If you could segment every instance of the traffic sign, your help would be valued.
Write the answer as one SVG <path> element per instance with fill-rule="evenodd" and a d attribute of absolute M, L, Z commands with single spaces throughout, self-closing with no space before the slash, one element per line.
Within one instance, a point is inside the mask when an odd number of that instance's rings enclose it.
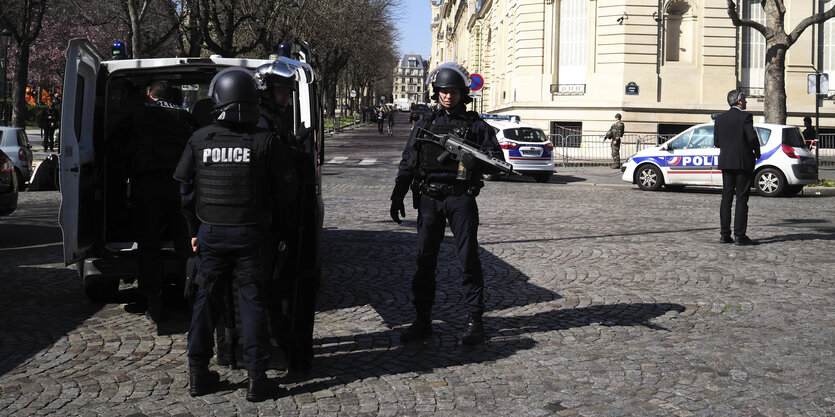
<path fill-rule="evenodd" d="M 480 74 L 474 73 L 470 75 L 471 82 L 470 87 L 471 90 L 476 91 L 480 90 L 484 85 L 484 80 L 483 78 Z"/>

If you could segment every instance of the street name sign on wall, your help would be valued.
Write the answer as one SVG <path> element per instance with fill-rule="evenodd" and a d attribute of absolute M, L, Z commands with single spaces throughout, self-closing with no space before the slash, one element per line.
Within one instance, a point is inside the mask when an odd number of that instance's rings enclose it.
<path fill-rule="evenodd" d="M 627 84 L 625 88 L 625 94 L 628 95 L 638 95 L 639 93 L 639 88 L 637 84 L 633 81 Z"/>

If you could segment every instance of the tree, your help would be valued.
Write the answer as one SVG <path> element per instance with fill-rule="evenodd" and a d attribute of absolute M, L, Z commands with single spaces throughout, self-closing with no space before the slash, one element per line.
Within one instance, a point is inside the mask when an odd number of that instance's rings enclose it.
<path fill-rule="evenodd" d="M 764 95 L 764 115 L 767 123 L 785 124 L 786 117 L 785 61 L 787 51 L 800 37 L 807 28 L 814 24 L 820 24 L 835 16 L 835 5 L 825 12 L 815 14 L 800 21 L 790 33 L 785 33 L 785 18 L 786 8 L 784 0 L 759 0 L 761 6 L 766 17 L 765 25 L 754 21 L 740 19 L 735 0 L 727 0 L 727 10 L 729 16 L 736 27 L 748 27 L 758 31 L 764 36 L 766 43 Z"/>
<path fill-rule="evenodd" d="M 37 38 L 41 30 L 43 18 L 48 6 L 48 0 L 8 0 L 0 11 L 0 26 L 7 28 L 12 34 L 12 39 L 15 46 L 14 53 L 14 80 L 12 89 L 13 93 L 12 125 L 18 127 L 25 127 L 25 96 L 28 77 L 30 50 L 33 43 Z"/>

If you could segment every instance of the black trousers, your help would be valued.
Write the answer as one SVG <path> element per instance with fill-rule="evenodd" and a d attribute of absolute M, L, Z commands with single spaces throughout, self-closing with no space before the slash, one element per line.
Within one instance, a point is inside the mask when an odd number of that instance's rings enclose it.
<path fill-rule="evenodd" d="M 723 185 L 721 202 L 720 207 L 720 233 L 724 236 L 731 236 L 731 209 L 734 196 L 736 196 L 736 205 L 734 213 L 733 235 L 740 236 L 746 235 L 747 228 L 748 206 L 748 201 L 753 180 L 753 171 L 749 170 L 734 170 L 724 169 L 722 173 Z"/>
<path fill-rule="evenodd" d="M 267 318 L 262 292 L 258 283 L 265 272 L 269 261 L 267 249 L 269 244 L 268 227 L 264 225 L 256 226 L 215 226 L 201 223 L 198 234 L 197 268 L 206 281 L 214 283 L 211 294 L 202 286 L 197 290 L 188 340 L 189 367 L 202 367 L 208 365 L 213 354 L 214 340 L 213 334 L 219 318 L 223 311 L 223 306 L 219 294 L 233 276 L 239 281 L 238 303 L 243 331 L 243 358 L 248 372 L 261 372 L 266 371 L 270 357 Z"/>
<path fill-rule="evenodd" d="M 139 274 L 139 291 L 146 295 L 158 293 L 162 287 L 161 277 L 163 272 L 163 266 L 161 250 L 163 240 L 170 237 L 177 254 L 181 256 L 184 268 L 186 258 L 192 253 L 186 224 L 180 209 L 179 185 L 175 180 L 152 176 L 134 179 L 132 183 L 132 199 L 134 203 L 134 224 L 138 248 Z"/>
<path fill-rule="evenodd" d="M 475 197 L 465 195 L 436 198 L 421 194 L 417 219 L 418 233 L 418 246 L 417 271 L 412 283 L 414 302 L 418 315 L 424 314 L 429 315 L 434 301 L 436 289 L 436 274 L 437 260 L 447 221 L 454 236 L 459 260 L 462 270 L 462 283 L 464 291 L 464 298 L 468 313 L 480 317 L 484 312 L 483 289 L 483 273 L 478 253 L 477 231 L 479 223 L 478 210 Z"/>

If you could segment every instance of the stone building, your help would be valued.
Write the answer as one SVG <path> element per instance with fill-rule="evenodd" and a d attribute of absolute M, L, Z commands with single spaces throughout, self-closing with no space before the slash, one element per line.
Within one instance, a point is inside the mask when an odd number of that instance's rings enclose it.
<path fill-rule="evenodd" d="M 393 98 L 395 103 L 400 99 L 407 98 L 410 104 L 427 102 L 428 98 L 426 94 L 426 79 L 428 63 L 420 54 L 414 53 L 406 53 L 402 58 L 399 65 L 396 69 L 393 85 Z"/>
<path fill-rule="evenodd" d="M 481 97 L 473 104 L 478 111 L 521 116 L 523 121 L 540 126 L 548 132 L 560 132 L 563 128 L 593 134 L 607 131 L 615 113 L 622 113 L 627 133 L 672 134 L 692 125 L 710 120 L 710 114 L 727 110 L 726 93 L 739 86 L 749 93 L 748 107 L 758 121 L 762 121 L 765 43 L 759 32 L 734 27 L 726 12 L 727 0 L 430 0 L 432 40 L 429 70 L 446 61 L 460 62 L 472 73 L 480 73 L 486 82 Z M 835 75 L 835 18 L 822 25 L 811 25 L 788 51 L 786 63 L 787 123 L 802 126 L 802 117 L 816 114 L 815 96 L 807 94 L 807 75 L 818 69 Z M 831 8 L 835 0 L 787 0 L 786 30 L 791 31 L 798 22 L 823 8 Z M 835 127 L 835 86 L 820 103 L 821 128 Z M 766 21 L 758 0 L 737 0 L 742 18 Z"/>

